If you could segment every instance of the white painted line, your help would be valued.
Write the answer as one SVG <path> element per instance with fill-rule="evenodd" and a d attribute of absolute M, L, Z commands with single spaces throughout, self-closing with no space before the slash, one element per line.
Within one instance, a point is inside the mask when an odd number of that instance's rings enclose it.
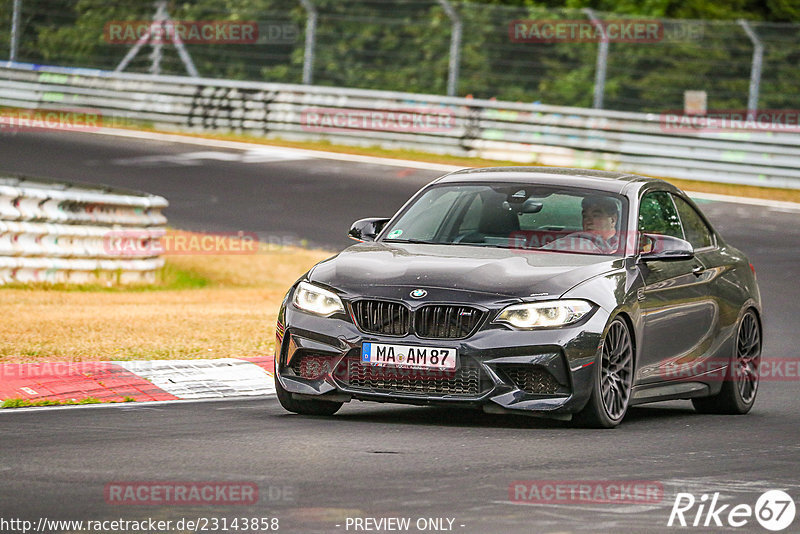
<path fill-rule="evenodd" d="M 90 133 L 121 137 L 196 145 L 200 146 L 232 149 L 250 151 L 259 148 L 267 147 L 279 149 L 288 157 L 295 155 L 299 159 L 315 158 L 407 168 L 447 172 L 453 172 L 466 167 L 407 160 L 348 154 L 305 149 L 279 147 L 254 143 L 238 142 L 194 137 L 176 134 L 169 134 L 122 129 L 103 128 L 97 131 L 76 133 Z M 793 211 L 800 211 L 800 203 L 706 193 L 687 191 L 685 192 L 693 198 L 715 201 L 753 205 Z"/>
<path fill-rule="evenodd" d="M 448 172 L 459 170 L 465 167 L 396 159 L 339 153 L 306 149 L 293 148 L 259 144 L 194 137 L 176 134 L 168 134 L 131 130 L 106 128 L 90 132 L 81 132 L 139 139 L 188 144 L 210 147 L 250 151 L 259 148 L 268 148 L 279 149 L 286 155 L 295 155 L 299 159 L 315 158 L 389 166 Z"/>
<path fill-rule="evenodd" d="M 768 207 L 777 209 L 793 211 L 800 211 L 800 203 L 745 197 L 699 192 L 685 191 L 691 198 L 721 202 L 743 204 Z"/>
<path fill-rule="evenodd" d="M 561 509 L 568 510 L 580 510 L 601 513 L 626 514 L 647 512 L 649 511 L 663 509 L 663 506 L 659 504 L 634 504 L 595 503 L 592 505 L 589 503 L 584 504 L 566 503 L 564 504 L 556 503 L 513 501 L 489 501 L 495 504 L 504 504 L 516 506 L 524 506 Z"/>
<path fill-rule="evenodd" d="M 153 167 L 166 165 L 183 166 L 201 166 L 205 160 L 247 163 L 255 163 L 302 160 L 311 159 L 311 156 L 289 152 L 279 147 L 264 146 L 266 147 L 248 148 L 242 152 L 227 152 L 206 150 L 202 151 L 176 154 L 168 154 L 115 159 L 111 160 L 112 164 L 122 166 Z"/>

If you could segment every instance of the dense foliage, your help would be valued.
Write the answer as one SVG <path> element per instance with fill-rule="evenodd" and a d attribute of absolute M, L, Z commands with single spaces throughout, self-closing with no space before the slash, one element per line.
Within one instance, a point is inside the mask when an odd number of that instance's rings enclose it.
<path fill-rule="evenodd" d="M 482 4 L 451 0 L 463 23 L 458 95 L 584 107 L 591 106 L 598 46 L 595 42 L 524 43 L 511 40 L 508 27 L 516 20 L 587 20 L 583 7 L 592 7 L 602 19 L 663 18 L 664 35 L 658 42 L 610 43 L 604 107 L 612 109 L 661 111 L 682 108 L 684 90 L 707 90 L 711 109 L 739 109 L 746 106 L 753 46 L 736 19 L 750 19 L 765 48 L 760 108 L 798 108 L 796 88 L 800 79 L 800 23 L 800 0 L 732 0 L 724 3 L 705 0 L 485 0 Z M 315 84 L 440 94 L 446 93 L 452 22 L 438 0 L 312 0 L 318 11 L 313 80 Z M 263 28 L 289 25 L 296 29 L 294 39 L 243 44 L 190 44 L 186 46 L 202 77 L 301 83 L 307 14 L 299 0 L 169 0 L 167 9 L 174 20 L 259 21 Z M 111 21 L 152 19 L 154 3 L 137 0 L 23 0 L 22 27 L 18 60 L 35 63 L 114 69 L 132 45 L 109 43 L 104 28 Z M 0 0 L 0 57 L 8 57 L 12 0 Z M 161 72 L 185 75 L 185 69 L 172 45 L 166 45 Z M 151 47 L 144 46 L 127 70 L 147 73 L 151 63 Z"/>

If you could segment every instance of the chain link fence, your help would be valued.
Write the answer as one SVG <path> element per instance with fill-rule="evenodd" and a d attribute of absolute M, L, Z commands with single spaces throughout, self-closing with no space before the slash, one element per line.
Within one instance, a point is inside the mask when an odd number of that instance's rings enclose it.
<path fill-rule="evenodd" d="M 0 60 L 11 58 L 10 49 L 10 43 L 13 9 L 13 0 L 0 0 Z"/>
<path fill-rule="evenodd" d="M 197 74 L 202 77 L 333 86 L 437 94 L 628 111 L 682 110 L 685 91 L 706 91 L 708 110 L 758 109 L 798 109 L 800 77 L 800 25 L 735 21 L 651 20 L 590 11 L 488 5 L 450 0 L 265 0 L 198 0 L 147 2 L 136 0 L 16 0 L 19 10 L 16 53 L 12 54 L 14 0 L 0 0 L 0 57 L 26 63 L 162 74 Z M 175 40 L 149 38 L 137 43 L 161 6 L 168 22 L 217 26 L 217 33 L 208 38 Z M 238 40 L 218 30 L 228 24 L 258 29 Z M 615 35 L 614 30 L 629 25 L 656 29 L 643 35 Z"/>

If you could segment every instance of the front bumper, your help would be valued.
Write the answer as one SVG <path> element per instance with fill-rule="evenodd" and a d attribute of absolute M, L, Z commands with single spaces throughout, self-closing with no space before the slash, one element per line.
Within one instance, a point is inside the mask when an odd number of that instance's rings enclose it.
<path fill-rule="evenodd" d="M 301 312 L 288 303 L 281 311 L 282 323 L 276 353 L 276 378 L 283 388 L 299 398 L 315 398 L 341 401 L 358 400 L 421 405 L 454 405 L 479 408 L 491 413 L 513 412 L 558 417 L 580 411 L 589 399 L 596 360 L 608 316 L 599 308 L 586 319 L 568 327 L 527 331 L 513 330 L 503 325 L 484 324 L 466 340 L 422 339 L 413 334 L 402 336 L 382 336 L 363 333 L 346 317 L 324 318 Z M 363 342 L 457 348 L 459 361 L 456 373 L 364 367 L 359 362 Z"/>

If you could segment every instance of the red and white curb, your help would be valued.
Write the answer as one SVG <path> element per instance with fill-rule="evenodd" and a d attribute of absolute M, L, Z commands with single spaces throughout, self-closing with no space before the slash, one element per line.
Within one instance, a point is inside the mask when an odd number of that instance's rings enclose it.
<path fill-rule="evenodd" d="M 220 397 L 269 395 L 275 393 L 272 375 L 259 365 L 246 360 L 229 358 L 210 360 L 189 360 L 137 361 L 119 362 L 118 364 L 132 373 L 147 380 L 164 391 L 180 399 L 196 399 Z"/>
<path fill-rule="evenodd" d="M 272 372 L 272 357 L 242 359 L 226 358 L 207 360 L 167 360 L 99 362 L 47 362 L 24 364 L 0 364 L 0 401 L 12 399 L 71 401 L 79 401 L 91 398 L 106 402 L 179 400 L 184 399 L 208 399 L 230 397 L 271 395 L 275 393 Z"/>

